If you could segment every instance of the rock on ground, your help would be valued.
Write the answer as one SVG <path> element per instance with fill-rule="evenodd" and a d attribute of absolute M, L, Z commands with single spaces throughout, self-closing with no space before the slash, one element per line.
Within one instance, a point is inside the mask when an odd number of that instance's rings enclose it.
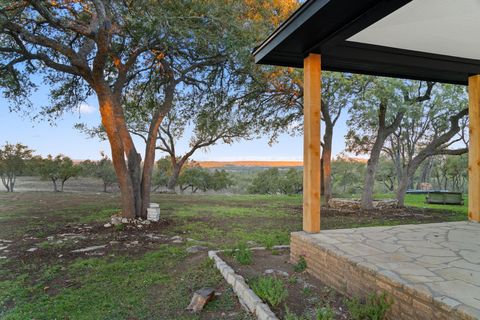
<path fill-rule="evenodd" d="M 328 201 L 329 207 L 335 209 L 359 210 L 361 206 L 361 201 L 354 199 L 341 199 L 333 198 Z M 373 201 L 373 207 L 376 209 L 383 209 L 394 208 L 398 207 L 398 201 L 395 199 L 388 199 L 384 200 L 377 200 Z"/>
<path fill-rule="evenodd" d="M 98 246 L 94 246 L 78 249 L 71 251 L 73 253 L 79 253 L 92 251 L 105 248 L 108 245 L 100 245 Z"/>
<path fill-rule="evenodd" d="M 208 302 L 213 299 L 215 293 L 214 289 L 210 288 L 203 288 L 195 292 L 189 305 L 186 310 L 191 310 L 195 312 L 201 311 Z"/>
<path fill-rule="evenodd" d="M 269 275 L 277 275 L 285 277 L 287 277 L 289 276 L 288 272 L 282 271 L 283 270 L 272 269 L 268 269 L 264 271 L 264 274 Z"/>

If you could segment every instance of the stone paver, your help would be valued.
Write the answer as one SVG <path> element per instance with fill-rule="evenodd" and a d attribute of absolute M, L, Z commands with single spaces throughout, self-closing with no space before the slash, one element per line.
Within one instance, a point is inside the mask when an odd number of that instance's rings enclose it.
<path fill-rule="evenodd" d="M 323 231 L 319 234 L 310 236 L 321 246 L 325 246 L 336 253 L 356 261 L 361 257 L 362 265 L 398 281 L 412 288 L 423 288 L 432 294 L 434 299 L 454 308 L 461 304 L 461 310 L 467 310 L 471 314 L 480 314 L 480 224 L 471 222 L 442 223 L 387 227 L 374 227 Z"/>

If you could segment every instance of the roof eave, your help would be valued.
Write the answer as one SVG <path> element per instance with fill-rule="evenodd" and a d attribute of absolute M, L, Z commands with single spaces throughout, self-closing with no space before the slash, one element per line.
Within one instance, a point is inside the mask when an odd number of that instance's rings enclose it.
<path fill-rule="evenodd" d="M 267 63 L 263 60 L 266 55 L 273 51 L 275 47 L 276 47 L 301 26 L 322 8 L 332 0 L 309 0 L 299 8 L 283 23 L 265 40 L 254 50 L 253 54 L 255 58 L 255 63 Z"/>

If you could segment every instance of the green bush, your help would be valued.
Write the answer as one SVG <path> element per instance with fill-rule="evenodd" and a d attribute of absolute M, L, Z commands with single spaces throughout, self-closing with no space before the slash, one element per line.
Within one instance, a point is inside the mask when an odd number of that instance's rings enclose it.
<path fill-rule="evenodd" d="M 253 279 L 250 285 L 252 289 L 261 299 L 269 304 L 273 307 L 276 307 L 286 299 L 288 295 L 288 292 L 282 280 L 274 277 L 268 276 L 264 276 Z"/>
<path fill-rule="evenodd" d="M 247 265 L 251 264 L 252 260 L 252 255 L 251 251 L 245 244 L 241 243 L 242 244 L 239 244 L 237 249 L 233 251 L 233 255 L 236 261 L 242 265 Z"/>
<path fill-rule="evenodd" d="M 358 298 L 355 298 L 345 301 L 353 320 L 383 320 L 387 312 L 392 304 L 390 297 L 385 293 L 379 294 L 373 293 L 367 298 L 365 302 L 360 301 Z"/>
<path fill-rule="evenodd" d="M 307 266 L 306 260 L 305 260 L 304 256 L 300 256 L 300 258 L 298 262 L 294 266 L 294 271 L 297 272 L 302 272 L 306 270 Z"/>
<path fill-rule="evenodd" d="M 301 193 L 303 189 L 303 171 L 295 168 L 291 168 L 286 171 L 278 168 L 271 168 L 269 169 L 260 171 L 256 175 L 248 188 L 248 192 L 254 194 L 288 194 L 288 195 Z"/>

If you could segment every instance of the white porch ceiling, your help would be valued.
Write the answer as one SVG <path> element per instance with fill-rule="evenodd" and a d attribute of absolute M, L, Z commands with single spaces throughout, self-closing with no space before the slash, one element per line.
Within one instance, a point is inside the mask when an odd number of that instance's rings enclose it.
<path fill-rule="evenodd" d="M 413 1 L 348 39 L 349 41 L 417 51 L 450 56 L 480 60 L 480 0 L 413 0 Z"/>

